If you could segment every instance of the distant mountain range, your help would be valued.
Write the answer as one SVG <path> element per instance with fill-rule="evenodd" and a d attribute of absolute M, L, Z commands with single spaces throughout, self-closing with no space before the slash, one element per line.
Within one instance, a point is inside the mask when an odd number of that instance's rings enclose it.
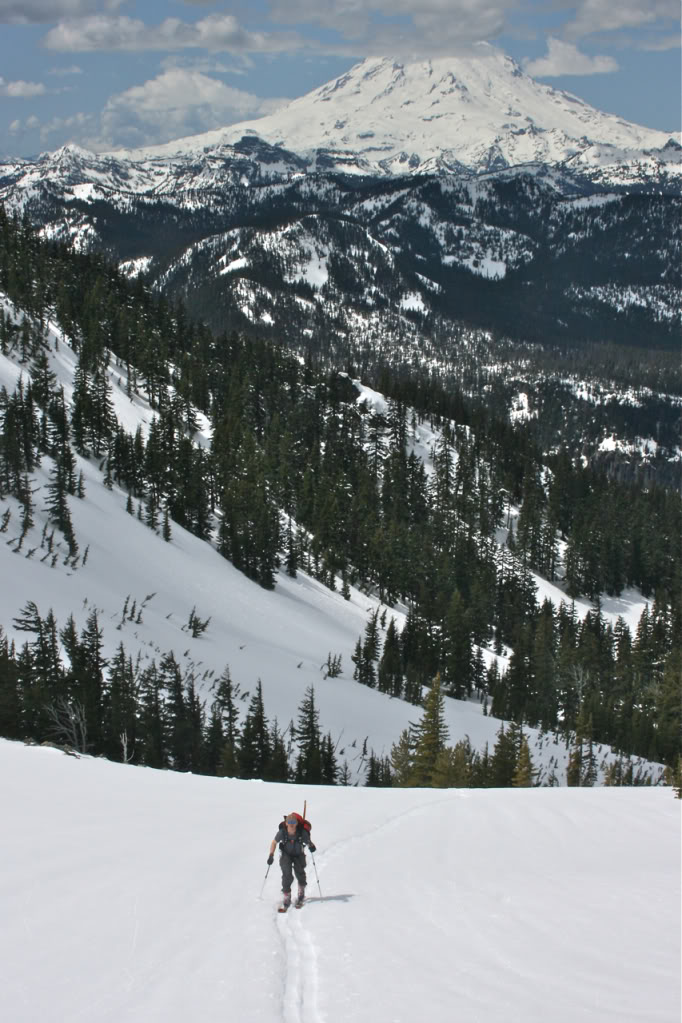
<path fill-rule="evenodd" d="M 577 345 L 604 341 L 677 351 L 681 308 L 679 281 L 682 147 L 669 136 L 600 112 L 575 97 L 532 80 L 513 60 L 486 44 L 469 56 L 401 64 L 388 58 L 369 58 L 340 77 L 269 116 L 151 148 L 95 154 L 71 145 L 33 159 L 0 164 L 0 202 L 29 218 L 48 237 L 63 239 L 79 250 L 106 252 L 131 277 L 142 273 L 156 289 L 183 298 L 191 314 L 218 330 L 262 333 L 294 348 L 325 352 L 338 366 L 347 359 L 430 360 L 443 365 L 462 326 L 541 344 Z"/>

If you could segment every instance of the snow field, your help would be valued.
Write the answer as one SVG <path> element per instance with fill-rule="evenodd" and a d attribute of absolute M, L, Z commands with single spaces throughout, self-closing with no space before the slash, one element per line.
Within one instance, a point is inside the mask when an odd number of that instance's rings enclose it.
<path fill-rule="evenodd" d="M 0 934 L 0 955 L 4 965 L 3 1018 L 13 1023 L 120 1023 L 185 1023 L 186 1019 L 300 1023 L 407 1023 L 414 1021 L 485 1023 L 576 1023 L 678 1023 L 680 1007 L 679 802 L 665 789 L 397 790 L 298 787 L 197 777 L 65 756 L 56 751 L 0 741 L 0 812 L 2 816 L 0 898 L 5 926 Z M 322 898 L 308 857 L 308 902 L 301 911 L 276 914 L 280 877 L 276 861 L 263 887 L 269 843 L 284 812 L 301 809 L 306 798 L 313 831 Z"/>

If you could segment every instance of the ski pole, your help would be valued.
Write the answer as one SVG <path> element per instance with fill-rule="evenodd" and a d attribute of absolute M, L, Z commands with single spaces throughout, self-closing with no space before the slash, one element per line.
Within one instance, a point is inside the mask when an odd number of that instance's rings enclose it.
<path fill-rule="evenodd" d="M 260 898 L 262 899 L 264 888 L 266 883 L 270 868 L 271 864 L 268 864 L 268 866 L 264 880 L 261 889 L 259 897 Z"/>
<path fill-rule="evenodd" d="M 315 872 L 320 898 L 322 898 L 322 894 L 320 886 L 319 879 L 314 856 L 314 855 L 311 849 L 310 852 Z"/>

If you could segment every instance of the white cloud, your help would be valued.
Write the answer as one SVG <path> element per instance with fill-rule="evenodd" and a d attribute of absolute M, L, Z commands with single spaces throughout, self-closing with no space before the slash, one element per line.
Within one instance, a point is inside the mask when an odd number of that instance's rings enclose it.
<path fill-rule="evenodd" d="M 495 38 L 505 29 L 507 13 L 520 5 L 521 0 L 275 0 L 271 5 L 272 20 L 283 24 L 316 26 L 331 31 L 322 40 L 310 31 L 306 37 L 298 31 L 266 32 L 247 30 L 232 14 L 212 13 L 192 23 L 171 16 L 157 25 L 150 25 L 138 18 L 100 13 L 76 19 L 64 19 L 46 34 L 42 43 L 50 50 L 66 52 L 107 51 L 175 51 L 193 48 L 244 56 L 250 53 L 295 53 L 303 51 L 314 53 L 355 57 L 383 53 L 404 57 L 432 56 L 460 51 L 476 41 Z"/>
<path fill-rule="evenodd" d="M 616 0 L 583 0 L 577 7 L 575 18 L 565 27 L 565 34 L 571 38 L 578 38 L 605 31 L 609 32 L 632 29 L 662 21 L 674 20 L 679 24 L 679 0 Z"/>
<path fill-rule="evenodd" d="M 361 54 L 389 54 L 399 56 L 431 56 L 459 51 L 473 42 L 495 38 L 505 29 L 507 12 L 520 6 L 519 0 L 271 0 L 273 18 L 283 23 L 310 23 L 337 32 L 346 45 L 326 45 L 325 52 Z"/>
<path fill-rule="evenodd" d="M 171 51 L 189 48 L 198 48 L 213 52 L 223 51 L 237 54 L 251 52 L 267 53 L 295 50 L 307 44 L 297 34 L 252 32 L 243 28 L 234 16 L 225 14 L 213 14 L 191 24 L 176 18 L 168 18 L 158 25 L 153 26 L 127 16 L 98 15 L 62 22 L 46 33 L 43 43 L 48 49 L 65 52 L 108 51 Z"/>
<path fill-rule="evenodd" d="M 194 70 L 175 68 L 168 70 L 139 86 L 135 86 L 109 99 L 100 117 L 100 139 L 96 141 L 97 148 L 145 145 L 164 142 L 183 136 L 213 129 L 244 119 L 261 116 L 288 102 L 283 99 L 264 99 L 247 92 L 229 87 L 221 81 Z"/>
<path fill-rule="evenodd" d="M 273 112 L 290 101 L 284 98 L 262 98 L 248 92 L 229 87 L 221 81 L 193 69 L 171 68 L 152 79 L 110 97 L 101 113 L 76 113 L 65 117 L 56 116 L 43 124 L 33 117 L 22 123 L 19 119 L 12 122 L 9 131 L 14 138 L 30 130 L 39 129 L 42 144 L 51 148 L 70 142 L 94 151 L 159 144 L 184 136 L 219 128 L 246 119 L 256 118 Z"/>
<path fill-rule="evenodd" d="M 58 135 L 58 144 L 63 144 L 67 142 L 75 142 L 86 139 L 97 130 L 97 120 L 96 115 L 80 112 L 66 117 L 55 117 L 40 126 L 40 138 L 46 145 L 53 135 Z"/>
<path fill-rule="evenodd" d="M 552 77 L 568 75 L 582 76 L 603 73 L 611 73 L 619 70 L 619 65 L 613 57 L 604 55 L 590 56 L 580 52 L 575 45 L 549 36 L 547 43 L 548 47 L 547 54 L 543 57 L 533 60 L 526 58 L 523 62 L 524 70 L 530 75 L 536 77 Z"/>
<path fill-rule="evenodd" d="M 31 98 L 36 96 L 45 94 L 46 90 L 44 84 L 19 80 L 9 82 L 0 76 L 0 97 L 13 98 Z"/>
<path fill-rule="evenodd" d="M 7 132 L 13 136 L 21 136 L 30 131 L 38 129 L 40 126 L 40 120 L 34 115 L 30 115 L 23 123 L 19 118 L 12 121 Z"/>
<path fill-rule="evenodd" d="M 116 10 L 126 0 L 0 0 L 0 23 L 18 24 L 41 23 L 49 23 L 64 18 L 74 18 L 83 16 L 103 8 L 110 11 Z"/>

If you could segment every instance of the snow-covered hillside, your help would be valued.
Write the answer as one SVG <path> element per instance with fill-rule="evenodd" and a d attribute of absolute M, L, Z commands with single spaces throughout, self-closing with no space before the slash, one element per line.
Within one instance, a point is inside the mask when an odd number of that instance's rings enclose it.
<path fill-rule="evenodd" d="M 3 921 L 0 950 L 4 970 L 2 1016 L 9 1023 L 122 1023 L 225 1023 L 413 1023 L 417 1020 L 476 1023 L 678 1023 L 680 1016 L 680 943 L 679 804 L 666 789 L 394 790 L 287 786 L 196 777 L 83 759 L 0 740 L 0 815 L 2 820 L 0 894 Z M 313 825 L 320 890 L 308 860 L 308 905 L 280 916 L 275 911 L 280 881 L 276 862 L 264 884 L 268 847 L 283 813 L 302 809 L 305 798 Z"/>
<path fill-rule="evenodd" d="M 77 471 L 83 471 L 86 498 L 68 502 L 81 555 L 75 568 L 71 558 L 42 558 L 41 537 L 47 518 L 45 507 L 51 460 L 47 457 L 33 476 L 35 523 L 18 552 L 11 545 L 19 532 L 20 508 L 14 497 L 0 499 L 0 515 L 11 509 L 12 518 L 0 550 L 0 578 L 12 582 L 0 588 L 0 622 L 20 648 L 27 636 L 13 627 L 13 620 L 28 601 L 34 601 L 44 616 L 51 608 L 62 628 L 71 613 L 80 630 L 94 608 L 104 632 L 104 656 L 111 657 L 121 641 L 131 656 L 141 655 L 142 666 L 172 650 L 182 668 L 193 666 L 202 697 L 210 704 L 212 683 L 228 664 L 233 678 L 242 688 L 245 709 L 260 679 L 263 685 L 266 713 L 286 729 L 309 686 L 314 684 L 322 728 L 331 733 L 354 778 L 364 780 L 363 740 L 379 755 L 387 755 L 403 729 L 420 717 L 418 708 L 352 681 L 351 653 L 378 601 L 354 588 L 348 601 L 301 571 L 294 580 L 281 570 L 275 591 L 265 590 L 235 569 L 213 547 L 174 524 L 170 543 L 126 511 L 127 494 L 115 486 L 107 489 L 97 463 L 79 458 Z M 501 722 L 484 714 L 481 702 L 448 700 L 446 714 L 452 743 L 468 735 L 475 749 L 492 748 Z M 109 373 L 116 416 L 127 432 L 134 433 L 139 423 L 145 432 L 154 413 L 138 393 L 128 397 L 125 367 L 111 363 Z M 527 730 L 539 780 L 564 782 L 569 750 L 555 736 Z M 49 327 L 50 363 L 70 402 L 77 358 L 55 325 Z M 603 611 L 612 622 L 621 614 L 633 632 L 645 603 L 638 593 L 630 592 L 604 602 Z M 426 423 L 420 424 L 412 441 L 415 453 L 425 461 L 428 470 L 436 435 Z M 0 354 L 0 385 L 12 392 L 27 368 Z M 565 600 L 559 587 L 537 578 L 539 599 Z M 193 639 L 187 627 L 191 610 L 210 624 L 202 636 Z M 377 393 L 359 385 L 358 400 L 383 408 L 384 398 Z M 342 673 L 329 679 L 325 666 L 329 655 L 341 656 Z M 393 616 L 399 628 L 405 619 L 401 610 L 384 608 L 386 627 Z M 615 758 L 608 747 L 598 747 L 601 769 Z M 582 618 L 592 605 L 578 600 L 576 610 Z M 139 612 L 134 620 L 122 610 L 134 602 Z M 653 781 L 660 780 L 662 768 L 648 764 Z M 1 302 L 6 315 L 17 315 L 6 298 Z M 482 655 L 488 664 L 496 655 L 485 648 Z M 209 440 L 199 432 L 197 442 Z"/>

